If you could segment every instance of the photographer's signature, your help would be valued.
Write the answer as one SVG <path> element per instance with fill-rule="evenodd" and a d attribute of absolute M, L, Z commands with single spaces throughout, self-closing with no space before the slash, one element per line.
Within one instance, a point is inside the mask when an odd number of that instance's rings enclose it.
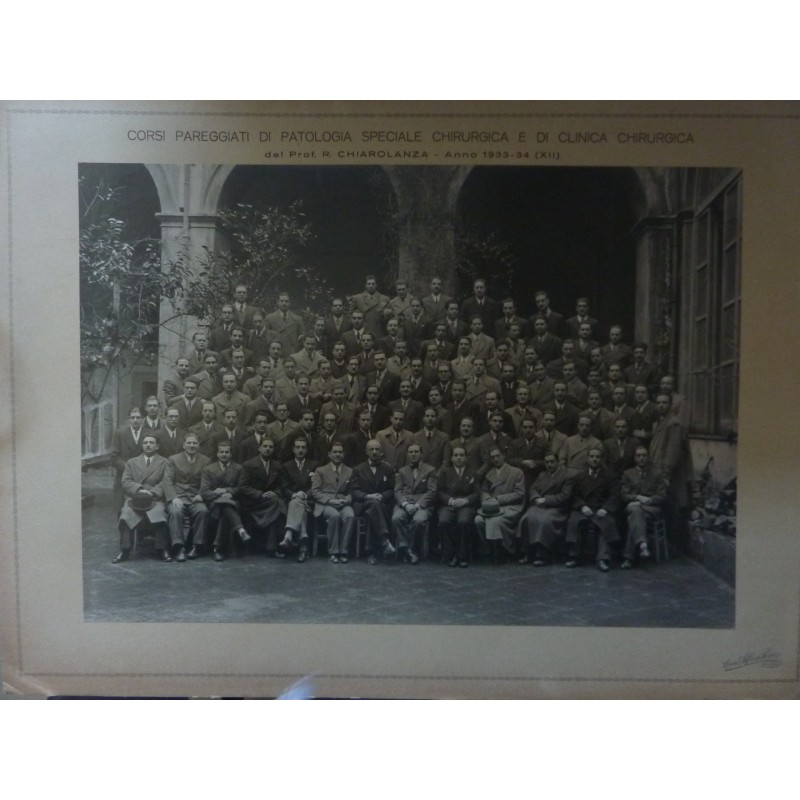
<path fill-rule="evenodd" d="M 775 668 L 781 665 L 781 658 L 779 653 L 770 648 L 765 648 L 764 650 L 758 651 L 750 651 L 736 658 L 728 659 L 723 662 L 723 669 L 726 671 L 731 671 L 751 666 L 759 665 L 763 668 Z"/>

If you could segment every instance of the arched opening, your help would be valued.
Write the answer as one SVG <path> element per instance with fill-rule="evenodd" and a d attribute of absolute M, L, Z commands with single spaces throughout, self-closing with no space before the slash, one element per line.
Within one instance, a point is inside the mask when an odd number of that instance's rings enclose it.
<path fill-rule="evenodd" d="M 634 330 L 636 251 L 635 227 L 642 214 L 643 199 L 638 179 L 633 169 L 601 168 L 474 167 L 465 181 L 458 198 L 457 250 L 462 268 L 467 261 L 487 273 L 490 295 L 500 298 L 512 294 L 521 313 L 529 315 L 535 311 L 534 294 L 539 288 L 549 292 L 553 308 L 571 317 L 577 296 L 589 297 L 593 315 L 605 323 L 620 322 L 629 333 Z M 473 271 L 461 269 L 458 288 L 461 296 L 470 294 Z"/>
<path fill-rule="evenodd" d="M 304 264 L 324 277 L 335 294 L 350 294 L 361 289 L 364 276 L 370 272 L 376 275 L 382 288 L 387 288 L 397 273 L 397 241 L 392 222 L 396 203 L 394 191 L 384 171 L 379 167 L 236 166 L 225 182 L 218 206 L 223 208 L 242 203 L 258 207 L 273 206 L 285 208 L 297 201 L 302 202 L 302 211 L 315 236 L 303 250 Z"/>

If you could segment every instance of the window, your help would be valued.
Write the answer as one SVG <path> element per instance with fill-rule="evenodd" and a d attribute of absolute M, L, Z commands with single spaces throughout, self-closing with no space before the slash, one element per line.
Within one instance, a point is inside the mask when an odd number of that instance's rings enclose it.
<path fill-rule="evenodd" d="M 107 400 L 100 403 L 86 406 L 82 410 L 82 457 L 83 461 L 110 454 L 113 435 L 115 429 L 114 412 L 114 404 L 112 400 Z"/>
<path fill-rule="evenodd" d="M 741 292 L 741 173 L 716 196 L 695 217 L 695 252 L 693 273 L 691 382 L 692 432 L 723 436 L 736 430 L 738 409 L 739 343 Z"/>

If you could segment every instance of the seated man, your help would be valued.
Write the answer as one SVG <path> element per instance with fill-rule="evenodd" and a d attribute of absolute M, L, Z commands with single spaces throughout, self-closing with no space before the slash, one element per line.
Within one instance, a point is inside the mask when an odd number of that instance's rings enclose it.
<path fill-rule="evenodd" d="M 309 442 L 302 434 L 294 439 L 292 447 L 294 457 L 283 464 L 284 482 L 282 489 L 284 498 L 287 504 L 286 528 L 284 537 L 279 546 L 285 553 L 295 546 L 299 548 L 297 560 L 300 564 L 306 562 L 308 555 L 307 515 L 311 510 L 310 494 L 312 475 L 318 466 L 317 462 L 307 459 Z"/>
<path fill-rule="evenodd" d="M 485 474 L 480 486 L 480 506 L 475 521 L 481 540 L 491 547 L 492 562 L 499 563 L 503 560 L 500 549 L 500 544 L 509 553 L 513 555 L 518 522 L 523 510 L 525 495 L 524 476 L 522 470 L 505 463 L 505 449 L 495 445 L 489 449 L 490 468 Z"/>
<path fill-rule="evenodd" d="M 189 432 L 184 436 L 182 452 L 170 457 L 167 461 L 163 483 L 165 500 L 167 501 L 168 523 L 171 546 L 179 548 L 175 559 L 179 562 L 184 562 L 187 557 L 183 532 L 184 519 L 188 517 L 190 524 L 190 536 L 191 548 L 187 556 L 193 559 L 202 554 L 205 543 L 208 510 L 201 497 L 200 490 L 202 471 L 210 463 L 210 459 L 199 452 L 199 440 L 197 434 Z"/>
<path fill-rule="evenodd" d="M 394 495 L 395 481 L 394 469 L 385 461 L 381 443 L 371 438 L 366 444 L 367 461 L 360 462 L 353 470 L 352 483 L 353 507 L 355 515 L 366 519 L 368 526 L 367 551 L 369 565 L 376 565 L 378 561 L 378 554 L 390 555 L 396 552 L 389 538 L 389 526 Z"/>
<path fill-rule="evenodd" d="M 242 470 L 240 465 L 232 461 L 232 447 L 229 441 L 222 440 L 217 443 L 217 459 L 206 466 L 203 470 L 201 476 L 200 494 L 209 511 L 209 521 L 217 526 L 213 543 L 214 560 L 220 562 L 224 560 L 229 536 L 233 531 L 242 542 L 247 542 L 250 538 L 243 525 L 239 512 L 238 496 Z"/>
<path fill-rule="evenodd" d="M 528 564 L 532 551 L 534 567 L 542 567 L 549 560 L 555 540 L 563 535 L 570 511 L 574 473 L 561 465 L 554 454 L 548 453 L 544 459 L 545 469 L 532 483 L 529 493 L 530 506 L 520 522 L 520 530 L 522 553 L 519 564 Z"/>
<path fill-rule="evenodd" d="M 355 523 L 355 517 L 352 506 L 351 482 L 352 478 L 352 469 L 343 464 L 344 456 L 344 445 L 339 441 L 334 439 L 329 452 L 329 463 L 316 469 L 312 477 L 311 496 L 314 502 L 314 516 L 323 518 L 326 524 L 329 555 L 331 563 L 348 563 L 348 551 Z"/>
<path fill-rule="evenodd" d="M 580 537 L 582 528 L 586 525 L 591 525 L 598 533 L 598 545 L 596 561 L 599 570 L 607 573 L 610 569 L 610 544 L 619 540 L 615 517 L 618 504 L 613 475 L 602 465 L 602 448 L 594 447 L 589 450 L 587 457 L 587 466 L 575 477 L 573 496 L 573 509 L 570 515 L 567 528 L 568 558 L 565 566 L 569 568 L 577 567 L 580 553 Z"/>
<path fill-rule="evenodd" d="M 420 561 L 414 549 L 419 541 L 423 540 L 435 505 L 437 482 L 436 470 L 432 466 L 421 461 L 421 447 L 413 441 L 406 450 L 407 464 L 398 470 L 395 488 L 395 498 L 396 504 L 392 519 L 392 527 L 397 539 L 397 546 L 401 558 L 410 564 L 415 565 Z"/>
<path fill-rule="evenodd" d="M 240 486 L 241 509 L 246 512 L 265 539 L 265 551 L 268 558 L 284 558 L 284 553 L 277 551 L 277 537 L 278 529 L 286 513 L 286 507 L 280 490 L 284 482 L 284 474 L 279 462 L 275 457 L 275 443 L 269 436 L 263 435 L 259 445 L 259 455 L 243 464 Z"/>
<path fill-rule="evenodd" d="M 441 469 L 438 476 L 438 493 L 439 505 L 438 516 L 439 530 L 443 539 L 443 559 L 452 567 L 460 566 L 465 568 L 469 566 L 469 544 L 475 531 L 475 514 L 480 498 L 478 473 L 467 465 L 467 454 L 465 446 L 456 444 L 451 448 L 451 464 L 445 464 Z"/>
<path fill-rule="evenodd" d="M 161 553 L 162 560 L 167 562 L 172 561 L 166 524 L 167 520 L 164 503 L 164 492 L 162 484 L 167 460 L 158 453 L 158 439 L 156 433 L 143 433 L 142 438 L 142 453 L 126 461 L 121 480 L 121 485 L 126 499 L 120 511 L 118 526 L 120 534 L 120 552 L 111 563 L 120 563 L 128 560 L 130 556 L 132 531 L 139 526 L 152 525 L 155 529 L 155 550 Z"/>
<path fill-rule="evenodd" d="M 663 518 L 663 510 L 668 488 L 668 481 L 665 475 L 650 462 L 647 446 L 639 445 L 635 451 L 636 466 L 623 472 L 620 492 L 626 511 L 628 522 L 628 534 L 623 554 L 622 569 L 630 569 L 636 557 L 648 559 L 650 555 L 646 539 L 647 521 Z"/>

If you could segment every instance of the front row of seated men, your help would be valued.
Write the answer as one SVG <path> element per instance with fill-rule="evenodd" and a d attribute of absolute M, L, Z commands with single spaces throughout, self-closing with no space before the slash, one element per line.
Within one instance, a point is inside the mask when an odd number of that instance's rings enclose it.
<path fill-rule="evenodd" d="M 438 469 L 422 461 L 422 447 L 415 441 L 408 446 L 404 465 L 396 470 L 387 462 L 382 444 L 373 438 L 366 443 L 367 459 L 353 468 L 344 464 L 345 446 L 335 438 L 330 445 L 327 462 L 321 465 L 307 458 L 309 442 L 300 435 L 293 441 L 293 458 L 281 464 L 275 457 L 275 443 L 266 435 L 260 439 L 258 455 L 241 465 L 232 462 L 230 442 L 218 441 L 215 461 L 199 452 L 199 436 L 191 431 L 183 436 L 183 450 L 167 458 L 159 455 L 158 435 L 143 433 L 141 454 L 126 461 L 121 483 L 126 499 L 119 514 L 120 552 L 113 563 L 129 560 L 134 530 L 142 526 L 155 528 L 155 547 L 162 561 L 183 561 L 201 556 L 210 544 L 216 561 L 223 561 L 231 541 L 247 542 L 251 537 L 241 519 L 248 518 L 252 532 L 263 538 L 267 556 L 282 558 L 294 548 L 301 563 L 308 559 L 311 516 L 324 526 L 330 562 L 347 563 L 358 517 L 366 520 L 368 564 L 396 553 L 401 561 L 417 565 L 421 545 L 427 549 L 432 522 L 436 521 L 444 560 L 451 566 L 468 567 L 475 537 L 482 553 L 496 563 L 510 558 L 539 567 L 553 559 L 556 542 L 566 541 L 568 568 L 579 564 L 583 531 L 588 528 L 597 534 L 596 564 L 603 573 L 610 570 L 611 546 L 620 540 L 619 524 L 628 527 L 621 568 L 627 569 L 649 554 L 646 537 L 648 521 L 661 517 L 669 486 L 666 476 L 650 461 L 647 446 L 635 447 L 635 466 L 617 476 L 605 464 L 602 446 L 590 445 L 583 468 L 569 468 L 550 451 L 543 455 L 544 470 L 527 484 L 523 469 L 506 462 L 506 450 L 498 444 L 488 448 L 488 463 L 480 467 L 469 463 L 467 447 L 453 440 L 448 462 Z"/>

